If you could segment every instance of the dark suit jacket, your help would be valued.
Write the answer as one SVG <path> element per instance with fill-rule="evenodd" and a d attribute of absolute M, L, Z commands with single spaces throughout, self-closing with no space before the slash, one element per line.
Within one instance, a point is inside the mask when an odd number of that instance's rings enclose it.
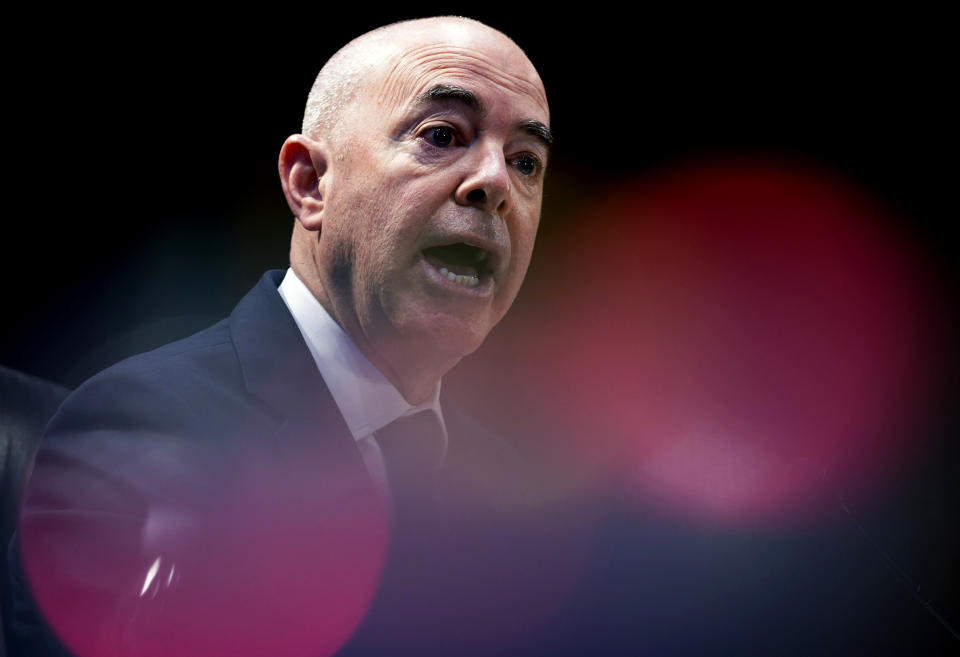
<path fill-rule="evenodd" d="M 489 652 L 490 642 L 509 643 L 518 631 L 510 599 L 529 612 L 552 597 L 555 575 L 538 553 L 553 541 L 549 530 L 531 532 L 525 505 L 530 491 L 522 469 L 505 443 L 445 408 L 450 436 L 448 460 L 431 507 L 403 539 L 390 529 L 388 508 L 369 478 L 353 439 L 277 289 L 284 271 L 269 271 L 225 320 L 191 337 L 121 362 L 92 378 L 69 397 L 49 425 L 26 493 L 19 535 L 19 555 L 33 596 L 58 635 L 78 654 L 226 654 L 329 655 L 354 634 L 343 654 L 464 654 Z M 14 625 L 25 654 L 55 654 L 23 592 Z M 520 585 L 520 572 L 548 586 Z"/>

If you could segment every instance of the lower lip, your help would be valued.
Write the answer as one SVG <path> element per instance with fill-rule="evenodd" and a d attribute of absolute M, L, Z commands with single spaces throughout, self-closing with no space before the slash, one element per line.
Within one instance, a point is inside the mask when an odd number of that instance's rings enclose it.
<path fill-rule="evenodd" d="M 471 296 L 480 297 L 484 297 L 488 296 L 492 293 L 493 285 L 493 278 L 489 273 L 481 275 L 478 285 L 472 287 L 468 287 L 449 280 L 447 277 L 440 273 L 438 269 L 431 264 L 421 253 L 420 260 L 429 278 L 444 286 L 447 289 Z"/>

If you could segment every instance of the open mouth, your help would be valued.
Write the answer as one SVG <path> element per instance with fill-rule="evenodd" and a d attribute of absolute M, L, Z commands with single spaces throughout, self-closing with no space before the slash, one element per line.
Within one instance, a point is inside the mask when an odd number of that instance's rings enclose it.
<path fill-rule="evenodd" d="M 476 287 L 484 280 L 490 277 L 492 272 L 489 266 L 489 254 L 486 250 L 459 241 L 459 243 L 450 244 L 423 249 L 423 254 L 428 263 L 434 267 L 440 274 L 452 282 L 465 287 Z"/>

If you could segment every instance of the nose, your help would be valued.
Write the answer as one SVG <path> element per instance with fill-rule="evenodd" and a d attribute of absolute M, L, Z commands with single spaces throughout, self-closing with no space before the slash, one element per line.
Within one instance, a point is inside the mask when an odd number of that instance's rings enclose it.
<path fill-rule="evenodd" d="M 491 144 L 477 150 L 474 157 L 467 160 L 469 169 L 456 190 L 455 197 L 458 204 L 476 207 L 490 214 L 502 214 L 507 206 L 511 182 L 507 163 L 500 145 Z"/>

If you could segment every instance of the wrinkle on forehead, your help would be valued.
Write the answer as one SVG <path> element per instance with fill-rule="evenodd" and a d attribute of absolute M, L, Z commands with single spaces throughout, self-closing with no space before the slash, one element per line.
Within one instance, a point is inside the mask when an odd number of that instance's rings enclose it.
<path fill-rule="evenodd" d="M 494 84 L 516 94 L 530 96 L 549 117 L 549 112 L 545 92 L 536 71 L 516 45 L 511 42 L 504 43 L 509 46 L 493 57 L 484 49 L 438 43 L 425 44 L 409 48 L 394 56 L 392 65 L 386 69 L 378 85 L 376 100 L 378 105 L 400 107 L 437 80 L 441 76 L 468 81 L 482 76 Z"/>

